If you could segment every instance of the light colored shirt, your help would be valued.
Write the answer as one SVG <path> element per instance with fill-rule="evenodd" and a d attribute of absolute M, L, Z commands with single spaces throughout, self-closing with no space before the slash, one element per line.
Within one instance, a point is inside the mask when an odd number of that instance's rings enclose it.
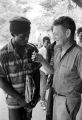
<path fill-rule="evenodd" d="M 64 95 L 68 95 L 69 94 L 73 92 L 71 91 L 75 91 L 82 92 L 82 49 L 77 45 L 69 52 L 66 54 L 65 55 L 66 50 L 70 48 L 72 46 L 70 45 L 71 46 L 67 45 L 64 48 L 64 52 L 65 56 L 64 57 L 62 56 L 59 62 L 58 59 L 60 52 L 56 50 L 55 54 L 54 55 L 54 74 L 53 83 L 53 87 L 57 93 Z"/>

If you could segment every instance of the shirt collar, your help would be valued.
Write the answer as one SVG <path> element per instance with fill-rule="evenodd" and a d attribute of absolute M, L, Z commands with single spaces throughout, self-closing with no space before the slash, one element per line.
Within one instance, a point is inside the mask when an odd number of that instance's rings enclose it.
<path fill-rule="evenodd" d="M 8 51 L 11 52 L 14 50 L 12 43 L 12 38 L 8 45 Z"/>
<path fill-rule="evenodd" d="M 61 56 L 63 56 L 66 52 L 73 44 L 74 43 L 68 42 L 62 47 L 62 51 Z"/>

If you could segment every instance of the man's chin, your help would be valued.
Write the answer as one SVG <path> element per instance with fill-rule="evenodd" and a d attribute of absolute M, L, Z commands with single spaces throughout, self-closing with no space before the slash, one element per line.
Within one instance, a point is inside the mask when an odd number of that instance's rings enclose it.
<path fill-rule="evenodd" d="M 20 43 L 19 45 L 22 47 L 26 46 L 28 44 L 26 43 Z"/>

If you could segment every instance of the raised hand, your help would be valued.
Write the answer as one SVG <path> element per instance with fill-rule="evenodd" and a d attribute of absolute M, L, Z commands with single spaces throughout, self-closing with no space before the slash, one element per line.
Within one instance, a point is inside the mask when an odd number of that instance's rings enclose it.
<path fill-rule="evenodd" d="M 39 62 L 41 63 L 43 60 L 43 56 L 41 54 L 33 52 L 32 57 L 32 61 Z"/>

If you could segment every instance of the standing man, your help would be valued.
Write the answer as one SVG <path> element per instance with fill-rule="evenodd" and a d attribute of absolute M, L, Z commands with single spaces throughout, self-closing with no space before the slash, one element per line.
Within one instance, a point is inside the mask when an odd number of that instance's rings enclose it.
<path fill-rule="evenodd" d="M 14 17 L 10 22 L 10 32 L 13 38 L 12 37 L 11 41 L 0 50 L 0 88 L 1 88 L 7 93 L 6 102 L 8 106 L 9 116 L 9 120 L 31 120 L 32 114 L 32 110 L 35 106 L 37 103 L 39 99 L 40 78 L 39 68 L 40 64 L 36 64 L 38 63 L 32 61 L 31 58 L 32 52 L 38 52 L 38 51 L 34 45 L 28 43 L 29 36 L 30 34 L 30 30 L 31 24 L 29 20 L 23 17 Z"/>
<path fill-rule="evenodd" d="M 44 67 L 43 65 L 40 69 L 40 90 L 41 102 L 41 106 L 44 111 L 46 108 L 46 102 L 45 98 L 46 92 L 47 78 L 48 77 L 47 72 L 44 68 Z M 39 50 L 39 52 L 46 60 L 47 48 L 50 43 L 50 38 L 48 36 L 44 36 L 46 37 L 43 37 L 43 45 Z"/>
<path fill-rule="evenodd" d="M 74 39 L 74 38 L 76 27 L 75 23 L 73 19 L 67 16 L 64 16 L 60 17 L 54 21 L 52 28 L 54 38 L 56 41 L 56 45 L 54 49 L 54 70 L 52 66 L 50 66 L 48 62 L 39 54 L 34 55 L 33 54 L 32 59 L 38 62 L 41 62 L 42 66 L 43 64 L 45 68 L 49 74 L 54 74 L 53 81 L 53 85 L 52 85 L 54 93 L 53 96 L 53 120 L 75 120 L 76 118 L 77 113 L 80 107 L 81 100 L 82 86 L 82 50 L 76 43 Z"/>
<path fill-rule="evenodd" d="M 81 27 L 77 29 L 77 35 L 78 39 L 77 43 L 81 48 L 82 46 L 82 27 Z M 81 103 L 79 111 L 77 115 L 77 120 L 82 120 L 82 93 L 81 96 Z"/>

